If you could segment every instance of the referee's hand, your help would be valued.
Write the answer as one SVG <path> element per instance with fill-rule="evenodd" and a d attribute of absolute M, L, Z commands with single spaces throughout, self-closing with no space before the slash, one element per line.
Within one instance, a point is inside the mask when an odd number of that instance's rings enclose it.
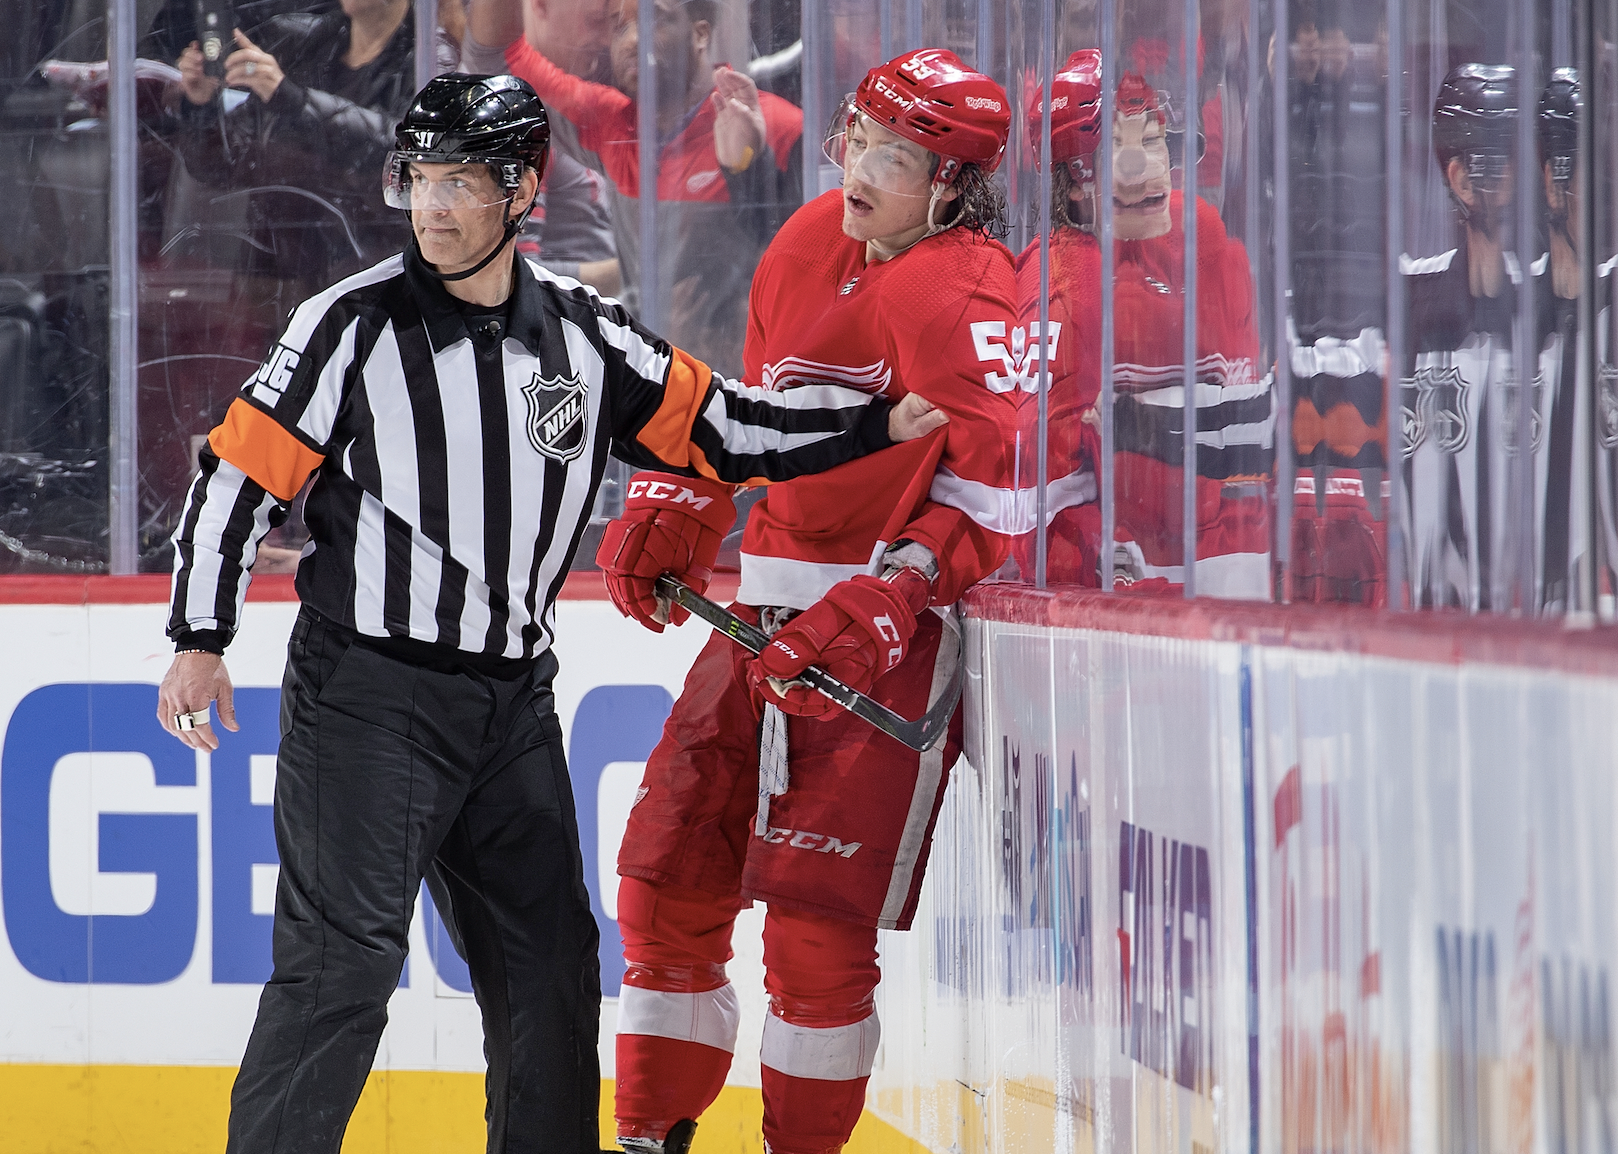
<path fill-rule="evenodd" d="M 888 422 L 889 439 L 897 444 L 924 436 L 947 423 L 949 418 L 943 411 L 936 408 L 918 393 L 910 392 L 890 410 Z"/>
<path fill-rule="evenodd" d="M 159 688 L 157 716 L 164 729 L 190 747 L 211 752 L 218 748 L 219 740 L 210 723 L 204 722 L 191 729 L 180 730 L 176 722 L 176 714 L 207 711 L 211 703 L 217 702 L 220 723 L 233 733 L 239 729 L 233 706 L 233 686 L 221 656 L 203 652 L 187 652 L 176 655 Z"/>

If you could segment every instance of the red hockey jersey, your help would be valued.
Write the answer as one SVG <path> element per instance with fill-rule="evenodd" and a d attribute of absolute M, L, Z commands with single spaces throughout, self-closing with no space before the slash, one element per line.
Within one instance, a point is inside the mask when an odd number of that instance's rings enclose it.
<path fill-rule="evenodd" d="M 841 191 L 833 189 L 798 210 L 772 241 L 754 277 L 745 358 L 745 379 L 778 389 L 829 381 L 874 392 L 896 401 L 916 391 L 951 417 L 944 430 L 823 473 L 772 486 L 751 512 L 742 547 L 742 581 L 738 598 L 742 603 L 807 608 L 837 582 L 875 569 L 887 544 L 906 538 L 928 546 L 940 562 L 934 602 L 947 605 L 1002 564 L 1017 518 L 1012 476 L 1015 411 L 1001 387 L 1008 337 L 1015 324 L 1015 284 L 1010 254 L 1003 246 L 960 230 L 945 231 L 889 261 L 866 264 L 865 245 L 843 235 Z"/>
<path fill-rule="evenodd" d="M 1216 209 L 1198 199 L 1197 416 L 1198 591 L 1212 596 L 1269 597 L 1268 481 L 1273 467 L 1273 377 L 1256 363 L 1259 352 L 1252 283 L 1245 248 L 1227 235 Z M 1118 242 L 1115 252 L 1114 441 L 1119 538 L 1132 542 L 1137 577 L 1183 581 L 1181 525 L 1183 269 L 1182 193 L 1171 193 L 1172 230 L 1160 238 Z M 1089 498 L 1100 426 L 1094 412 L 1100 392 L 1100 247 L 1092 234 L 1062 228 L 1051 238 L 1051 377 L 1048 515 L 1056 515 L 1053 534 L 1063 533 L 1064 511 Z M 1030 335 L 1037 324 L 1039 270 L 1037 248 L 1018 260 L 1022 321 Z M 1018 393 L 1025 446 L 1037 444 L 1034 425 L 1037 348 L 1028 358 L 1025 390 Z M 1051 580 L 1095 584 L 1095 573 L 1059 573 L 1053 564 Z M 1018 543 L 1019 562 L 1027 567 L 1034 551 L 1030 536 Z M 1034 457 L 1024 450 L 1024 472 Z M 1082 554 L 1093 564 L 1093 545 Z"/>

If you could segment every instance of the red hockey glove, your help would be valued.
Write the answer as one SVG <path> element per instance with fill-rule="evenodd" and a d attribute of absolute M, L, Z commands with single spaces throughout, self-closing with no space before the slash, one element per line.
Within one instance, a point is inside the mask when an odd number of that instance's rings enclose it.
<path fill-rule="evenodd" d="M 655 472 L 637 473 L 628 484 L 624 515 L 607 525 L 596 555 L 596 564 L 602 569 L 610 598 L 623 614 L 660 633 L 665 622 L 654 588 L 656 579 L 666 571 L 700 594 L 706 589 L 721 542 L 735 520 L 731 486 L 699 477 L 687 477 Z M 678 625 L 689 617 L 688 611 L 673 605 L 666 620 Z"/>
<path fill-rule="evenodd" d="M 779 630 L 768 647 L 749 664 L 749 682 L 755 693 L 784 711 L 803 716 L 820 716 L 839 708 L 829 698 L 805 686 L 778 687 L 774 682 L 789 682 L 810 665 L 816 665 L 859 692 L 868 693 L 876 680 L 901 662 L 917 626 L 917 615 L 930 603 L 931 583 L 917 568 L 897 569 L 890 581 L 862 574 L 835 585 L 823 598 Z"/>

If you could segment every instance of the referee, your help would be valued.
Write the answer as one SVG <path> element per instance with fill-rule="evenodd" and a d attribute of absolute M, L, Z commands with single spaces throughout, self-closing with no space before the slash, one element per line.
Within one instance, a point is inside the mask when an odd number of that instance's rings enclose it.
<path fill-rule="evenodd" d="M 547 115 L 532 89 L 510 76 L 432 79 L 399 124 L 385 179 L 387 203 L 411 211 L 412 247 L 302 303 L 268 357 L 211 433 L 179 527 L 169 630 L 177 655 L 159 690 L 159 720 L 186 745 L 212 751 L 211 702 L 225 728 L 236 729 L 223 651 L 236 630 L 258 544 L 312 475 L 305 513 L 312 535 L 295 579 L 303 605 L 292 634 L 283 686 L 274 825 L 281 862 L 274 927 L 274 966 L 232 1094 L 227 1151 L 336 1154 L 372 1061 L 407 949 L 407 932 L 424 871 L 435 863 L 448 888 L 484 1023 L 490 1152 L 598 1150 L 598 932 L 589 907 L 552 686 L 555 601 L 589 516 L 608 455 L 713 484 L 813 473 L 927 431 L 944 418 L 828 385 L 777 392 L 740 387 L 638 326 L 618 303 L 514 255 L 511 243 L 532 205 L 548 154 Z"/>

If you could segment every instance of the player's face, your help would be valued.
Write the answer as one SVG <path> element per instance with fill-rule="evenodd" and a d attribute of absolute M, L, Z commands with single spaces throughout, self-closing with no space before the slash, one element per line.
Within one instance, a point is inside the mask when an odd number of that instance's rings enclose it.
<path fill-rule="evenodd" d="M 1514 199 L 1514 166 L 1510 156 L 1484 157 L 1476 172 L 1471 171 L 1462 157 L 1451 158 L 1447 174 L 1454 195 L 1468 207 L 1467 224 L 1470 229 L 1497 239 L 1508 223 L 1509 211 Z"/>
<path fill-rule="evenodd" d="M 1118 116 L 1115 121 L 1113 140 L 1114 154 L 1114 220 L 1116 237 L 1128 240 L 1148 239 L 1166 234 L 1170 229 L 1169 195 L 1171 190 L 1170 164 L 1164 127 L 1156 114 L 1145 113 L 1134 116 Z"/>
<path fill-rule="evenodd" d="M 502 237 L 507 209 L 510 203 L 484 165 L 424 164 L 411 164 L 411 223 L 423 257 L 442 273 L 454 273 L 473 266 L 493 249 Z"/>
<path fill-rule="evenodd" d="M 843 161 L 843 232 L 857 241 L 884 240 L 926 228 L 928 207 L 931 195 L 933 154 L 876 124 L 862 114 L 857 114 L 847 129 Z"/>

